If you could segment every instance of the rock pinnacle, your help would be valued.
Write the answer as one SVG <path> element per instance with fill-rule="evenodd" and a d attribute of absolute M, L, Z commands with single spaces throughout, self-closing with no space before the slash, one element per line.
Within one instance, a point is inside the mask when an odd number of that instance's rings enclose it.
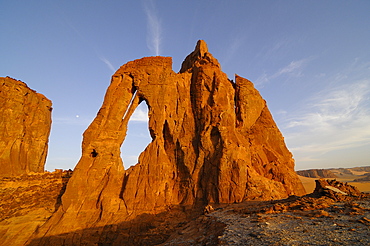
<path fill-rule="evenodd" d="M 183 62 L 180 70 L 180 74 L 186 71 L 191 71 L 193 67 L 197 67 L 201 64 L 211 64 L 221 68 L 216 58 L 215 58 L 208 52 L 208 48 L 206 42 L 203 40 L 198 40 L 198 41 L 195 48 L 193 52 L 188 55 Z"/>
<path fill-rule="evenodd" d="M 208 48 L 206 42 L 203 40 L 198 40 L 196 47 L 193 53 L 198 53 L 200 57 L 202 57 L 206 54 L 204 53 L 208 53 Z"/>

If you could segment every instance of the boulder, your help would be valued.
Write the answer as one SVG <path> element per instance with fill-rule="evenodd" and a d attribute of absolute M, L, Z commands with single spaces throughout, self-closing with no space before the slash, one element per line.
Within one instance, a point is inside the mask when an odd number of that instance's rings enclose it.
<path fill-rule="evenodd" d="M 350 199 L 350 197 L 360 197 L 365 196 L 365 194 L 360 192 L 355 186 L 350 185 L 347 183 L 341 182 L 336 180 L 318 179 L 319 180 L 315 180 L 316 184 L 315 191 L 314 189 L 313 195 L 324 196 L 326 196 L 338 201 Z"/>
<path fill-rule="evenodd" d="M 32 90 L 23 82 L 7 77 L 0 77 L 0 171 L 0 177 L 13 176 L 35 172 L 44 172 L 44 168 L 48 147 L 48 142 L 51 126 L 51 118 L 52 102 L 43 95 Z"/>

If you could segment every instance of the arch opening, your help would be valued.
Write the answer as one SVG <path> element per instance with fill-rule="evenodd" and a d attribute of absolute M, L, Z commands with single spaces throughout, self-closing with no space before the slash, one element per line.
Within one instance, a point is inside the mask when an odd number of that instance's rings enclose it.
<path fill-rule="evenodd" d="M 126 138 L 121 146 L 121 156 L 125 169 L 126 169 L 137 164 L 139 155 L 141 154 L 152 140 L 152 137 L 150 136 L 148 122 L 149 121 L 148 114 L 148 108 L 147 104 L 144 99 L 135 110 L 130 119 L 128 123 Z"/>

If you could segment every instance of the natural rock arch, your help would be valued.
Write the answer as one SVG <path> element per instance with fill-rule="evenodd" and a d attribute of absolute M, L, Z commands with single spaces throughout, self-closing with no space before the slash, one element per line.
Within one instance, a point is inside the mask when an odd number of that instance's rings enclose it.
<path fill-rule="evenodd" d="M 234 83 L 223 73 L 217 60 L 209 53 L 205 42 L 200 40 L 195 49 L 185 60 L 179 73 L 172 71 L 172 60 L 168 57 L 149 57 L 130 62 L 122 66 L 113 76 L 102 106 L 95 119 L 84 133 L 81 158 L 62 198 L 62 205 L 50 220 L 41 228 L 36 236 L 50 236 L 92 227 L 102 227 L 131 219 L 142 213 L 158 213 L 173 205 L 203 206 L 210 203 L 231 203 L 254 199 L 268 200 L 284 198 L 290 195 L 304 195 L 304 189 L 294 170 L 294 161 L 291 154 L 285 145 L 283 137 L 272 118 L 265 102 L 249 80 L 236 76 Z M 149 109 L 149 129 L 153 140 L 141 154 L 137 165 L 124 170 L 120 156 L 120 147 L 125 138 L 129 119 L 137 106 L 145 99 Z M 80 235 L 80 239 L 89 235 Z"/>

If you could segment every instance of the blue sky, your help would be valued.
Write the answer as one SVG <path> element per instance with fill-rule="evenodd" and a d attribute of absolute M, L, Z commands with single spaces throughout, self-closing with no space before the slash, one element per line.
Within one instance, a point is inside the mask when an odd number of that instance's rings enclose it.
<path fill-rule="evenodd" d="M 36 1 L 1 0 L 0 5 L 0 76 L 9 76 L 26 82 L 28 86 L 43 94 L 53 101 L 53 121 L 46 170 L 74 168 L 81 154 L 82 133 L 93 119 L 101 105 L 112 74 L 122 65 L 129 61 L 143 57 L 159 55 L 173 57 L 173 70 L 179 71 L 182 61 L 194 48 L 197 40 L 202 39 L 207 42 L 209 50 L 219 61 L 224 72 L 232 79 L 235 73 L 252 81 L 265 99 L 296 161 L 296 169 L 362 166 L 370 164 L 370 1 L 343 1 L 339 0 L 313 1 L 192 1 L 147 0 L 137 1 Z M 122 156 L 126 167 L 135 162 L 138 155 L 150 141 L 146 120 L 146 109 L 144 105 L 138 109 L 130 122 L 128 135 L 122 149 Z"/>

